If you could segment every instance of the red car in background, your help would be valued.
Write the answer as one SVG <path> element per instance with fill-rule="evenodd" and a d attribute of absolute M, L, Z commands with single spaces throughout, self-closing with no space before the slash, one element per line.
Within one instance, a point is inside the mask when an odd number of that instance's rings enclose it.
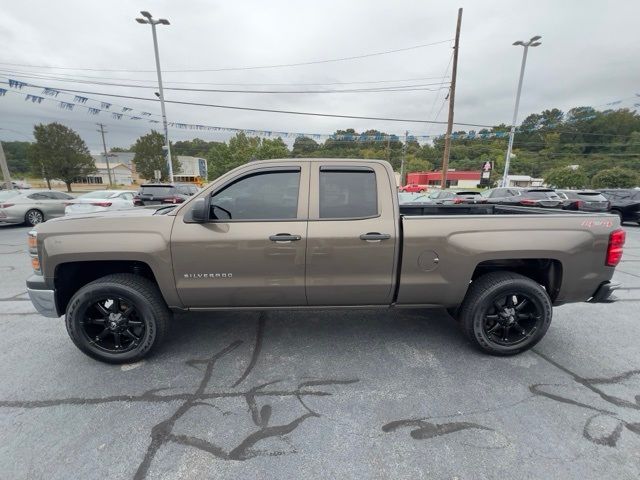
<path fill-rule="evenodd" d="M 400 192 L 417 193 L 422 193 L 427 191 L 427 189 L 426 185 L 414 184 L 408 184 L 404 186 L 401 186 L 399 189 Z"/>

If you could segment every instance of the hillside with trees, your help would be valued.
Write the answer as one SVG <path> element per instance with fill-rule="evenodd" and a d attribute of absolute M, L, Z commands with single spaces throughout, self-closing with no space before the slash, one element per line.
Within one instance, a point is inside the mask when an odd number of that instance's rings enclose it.
<path fill-rule="evenodd" d="M 555 108 L 527 116 L 517 130 L 509 173 L 542 178 L 550 185 L 565 188 L 638 186 L 640 182 L 640 116 L 635 110 L 623 109 L 599 111 L 589 107 L 578 107 L 565 112 Z M 397 172 L 405 155 L 405 172 L 437 170 L 441 168 L 444 143 L 443 137 L 423 144 L 410 140 L 405 148 L 402 137 L 396 137 L 377 130 L 356 131 L 349 129 L 335 131 L 335 135 L 352 136 L 352 140 L 329 139 L 318 141 L 308 137 L 297 137 L 290 148 L 282 139 L 252 137 L 240 132 L 226 142 L 207 141 L 200 139 L 173 142 L 172 155 L 191 155 L 208 159 L 209 181 L 250 160 L 288 157 L 299 158 L 375 158 L 388 160 Z M 501 178 L 504 167 L 508 125 L 499 125 L 491 129 L 454 132 L 450 157 L 450 168 L 458 170 L 478 170 L 485 161 L 493 162 L 494 168 L 491 179 L 495 183 Z M 137 162 L 144 163 L 148 157 L 149 169 L 160 169 L 166 174 L 161 155 L 162 137 L 157 131 L 139 138 L 131 150 L 137 151 Z M 4 142 L 10 169 L 19 174 L 33 168 L 28 159 L 29 142 Z M 359 141 L 358 135 L 379 136 L 383 141 Z M 484 134 L 500 133 L 499 137 L 482 138 Z M 475 133 L 475 138 L 468 138 L 470 133 Z"/>

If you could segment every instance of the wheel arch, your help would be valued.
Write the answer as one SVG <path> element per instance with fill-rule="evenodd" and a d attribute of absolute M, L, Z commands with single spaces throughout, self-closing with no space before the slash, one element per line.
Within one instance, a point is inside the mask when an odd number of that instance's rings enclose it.
<path fill-rule="evenodd" d="M 471 279 L 471 283 L 483 275 L 490 272 L 503 271 L 518 273 L 535 281 L 544 287 L 553 303 L 558 296 L 562 284 L 563 274 L 563 266 L 561 261 L 551 258 L 512 258 L 510 259 L 500 259 L 486 260 L 477 264 L 474 270 Z"/>
<path fill-rule="evenodd" d="M 82 261 L 61 263 L 56 266 L 54 280 L 57 310 L 61 316 L 65 313 L 68 303 L 76 292 L 85 285 L 93 281 L 108 275 L 119 273 L 130 273 L 144 277 L 153 282 L 156 287 L 159 287 L 156 277 L 151 267 L 146 263 L 141 261 L 127 260 L 118 261 L 108 260 L 106 261 Z"/>

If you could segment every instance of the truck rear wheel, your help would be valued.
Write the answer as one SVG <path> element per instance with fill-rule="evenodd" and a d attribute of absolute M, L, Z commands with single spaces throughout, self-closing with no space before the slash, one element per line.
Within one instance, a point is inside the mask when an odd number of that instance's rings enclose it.
<path fill-rule="evenodd" d="M 160 344 L 167 330 L 171 315 L 156 285 L 146 278 L 132 274 L 112 274 L 91 282 L 80 289 L 71 299 L 66 310 L 66 328 L 71 339 L 82 352 L 95 359 L 109 363 L 130 363 L 141 359 Z"/>
<path fill-rule="evenodd" d="M 458 312 L 459 322 L 466 336 L 478 347 L 485 352 L 496 355 L 513 355 L 529 349 L 542 339 L 549 327 L 552 317 L 552 306 L 549 296 L 543 287 L 529 278 L 512 272 L 494 272 L 483 275 L 473 282 Z"/>

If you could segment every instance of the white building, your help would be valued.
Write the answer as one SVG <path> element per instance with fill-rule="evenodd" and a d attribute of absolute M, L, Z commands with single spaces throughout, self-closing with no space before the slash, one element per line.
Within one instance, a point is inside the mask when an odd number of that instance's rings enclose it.
<path fill-rule="evenodd" d="M 174 172 L 174 181 L 179 182 L 184 182 L 200 184 L 200 185 L 207 182 L 207 162 L 204 158 L 189 156 L 179 156 L 177 158 L 180 164 L 180 168 L 178 172 Z"/>
<path fill-rule="evenodd" d="M 507 175 L 507 186 L 514 187 L 540 187 L 544 186 L 544 179 L 540 178 L 536 178 L 526 175 Z"/>
<path fill-rule="evenodd" d="M 111 175 L 111 180 L 114 185 L 133 185 L 131 168 L 123 163 L 111 163 L 111 160 L 109 166 L 109 171 Z M 88 184 L 109 185 L 109 175 L 106 163 L 95 162 L 95 164 L 97 171 L 94 173 L 85 177 L 79 177 L 75 178 L 73 183 L 82 184 Z"/>

